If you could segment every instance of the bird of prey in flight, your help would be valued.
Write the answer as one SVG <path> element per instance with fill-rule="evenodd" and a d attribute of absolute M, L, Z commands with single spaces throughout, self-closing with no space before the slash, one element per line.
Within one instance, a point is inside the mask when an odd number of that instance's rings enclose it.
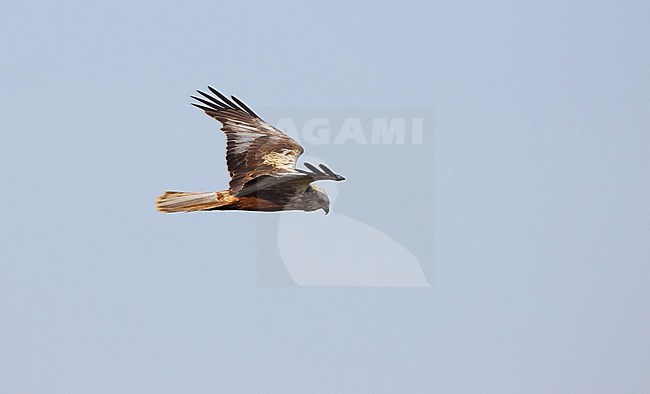
<path fill-rule="evenodd" d="M 303 147 L 292 138 L 263 120 L 241 101 L 232 95 L 230 99 L 211 87 L 207 87 L 213 95 L 197 90 L 199 96 L 190 96 L 199 103 L 191 103 L 224 125 L 221 129 L 226 134 L 226 159 L 231 178 L 228 190 L 212 192 L 189 192 L 167 191 L 157 199 L 157 210 L 167 213 L 222 210 L 269 211 L 284 211 L 289 210 L 312 211 L 323 209 L 327 215 L 330 208 L 329 198 L 324 190 L 313 182 L 323 180 L 341 181 L 345 179 L 323 164 L 317 167 L 309 163 L 304 163 L 306 170 L 296 168 L 296 161 L 304 151 Z"/>

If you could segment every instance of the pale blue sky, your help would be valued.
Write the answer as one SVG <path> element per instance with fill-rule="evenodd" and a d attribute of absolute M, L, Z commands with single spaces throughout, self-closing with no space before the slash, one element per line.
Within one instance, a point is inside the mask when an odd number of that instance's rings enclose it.
<path fill-rule="evenodd" d="M 0 171 L 3 185 L 0 236 L 0 379 L 4 391 L 14 393 L 415 392 L 492 393 L 551 392 L 650 392 L 650 182 L 650 24 L 650 4 L 642 1 L 613 2 L 332 2 L 306 5 L 301 2 L 90 3 L 25 1 L 0 4 Z M 257 107 L 432 107 L 435 112 L 435 155 L 413 157 L 414 163 L 431 163 L 429 175 L 391 181 L 370 170 L 362 151 L 355 164 L 333 146 L 319 148 L 318 155 L 344 164 L 338 172 L 356 175 L 340 187 L 337 203 L 350 216 L 358 205 L 365 212 L 417 212 L 413 204 L 390 204 L 357 191 L 359 182 L 396 189 L 397 195 L 430 194 L 435 213 L 427 232 L 412 234 L 434 244 L 434 258 L 422 264 L 433 286 L 427 289 L 257 287 L 256 216 L 247 213 L 165 216 L 153 210 L 153 198 L 166 188 L 201 189 L 226 182 L 222 138 L 190 103 L 190 93 L 211 83 Z M 408 156 L 387 150 L 397 165 L 408 169 Z"/>

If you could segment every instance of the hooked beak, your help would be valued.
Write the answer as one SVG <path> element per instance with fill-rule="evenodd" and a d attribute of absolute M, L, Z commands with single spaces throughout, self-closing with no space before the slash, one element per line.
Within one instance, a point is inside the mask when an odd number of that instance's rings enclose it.
<path fill-rule="evenodd" d="M 322 208 L 326 215 L 328 214 L 330 210 L 329 207 L 322 207 Z"/>

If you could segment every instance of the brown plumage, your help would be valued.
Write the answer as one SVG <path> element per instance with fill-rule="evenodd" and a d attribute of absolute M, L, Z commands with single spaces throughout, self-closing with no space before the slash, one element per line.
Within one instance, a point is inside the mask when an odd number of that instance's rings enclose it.
<path fill-rule="evenodd" d="M 199 102 L 192 104 L 223 124 L 222 130 L 226 136 L 226 159 L 231 178 L 229 189 L 216 192 L 187 192 L 167 191 L 157 199 L 157 209 L 165 213 L 221 210 L 272 211 L 295 210 L 311 211 L 322 209 L 329 213 L 329 199 L 324 190 L 311 182 L 322 180 L 343 181 L 343 177 L 335 173 L 323 164 L 318 168 L 308 163 L 304 163 L 308 170 L 296 169 L 297 158 L 305 151 L 296 141 L 278 129 L 265 122 L 241 101 L 232 95 L 232 101 L 212 87 L 208 87 L 214 96 L 198 90 L 199 96 L 190 96 Z"/>

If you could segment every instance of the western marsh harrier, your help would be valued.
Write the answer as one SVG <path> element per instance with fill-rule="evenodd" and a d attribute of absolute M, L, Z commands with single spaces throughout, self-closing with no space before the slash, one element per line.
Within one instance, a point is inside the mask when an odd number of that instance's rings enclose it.
<path fill-rule="evenodd" d="M 228 190 L 213 192 L 189 192 L 167 191 L 157 199 L 157 209 L 165 213 L 221 210 L 280 211 L 291 210 L 314 211 L 322 208 L 328 214 L 330 205 L 328 196 L 322 188 L 311 183 L 322 180 L 343 181 L 345 178 L 335 173 L 322 163 L 317 167 L 308 163 L 303 163 L 308 170 L 296 169 L 296 161 L 305 150 L 296 141 L 278 129 L 265 122 L 241 101 L 232 95 L 231 100 L 213 88 L 208 86 L 213 95 L 201 91 L 197 91 L 200 96 L 190 96 L 198 102 L 192 104 L 223 124 L 222 130 L 226 136 L 226 159 L 231 178 Z"/>

